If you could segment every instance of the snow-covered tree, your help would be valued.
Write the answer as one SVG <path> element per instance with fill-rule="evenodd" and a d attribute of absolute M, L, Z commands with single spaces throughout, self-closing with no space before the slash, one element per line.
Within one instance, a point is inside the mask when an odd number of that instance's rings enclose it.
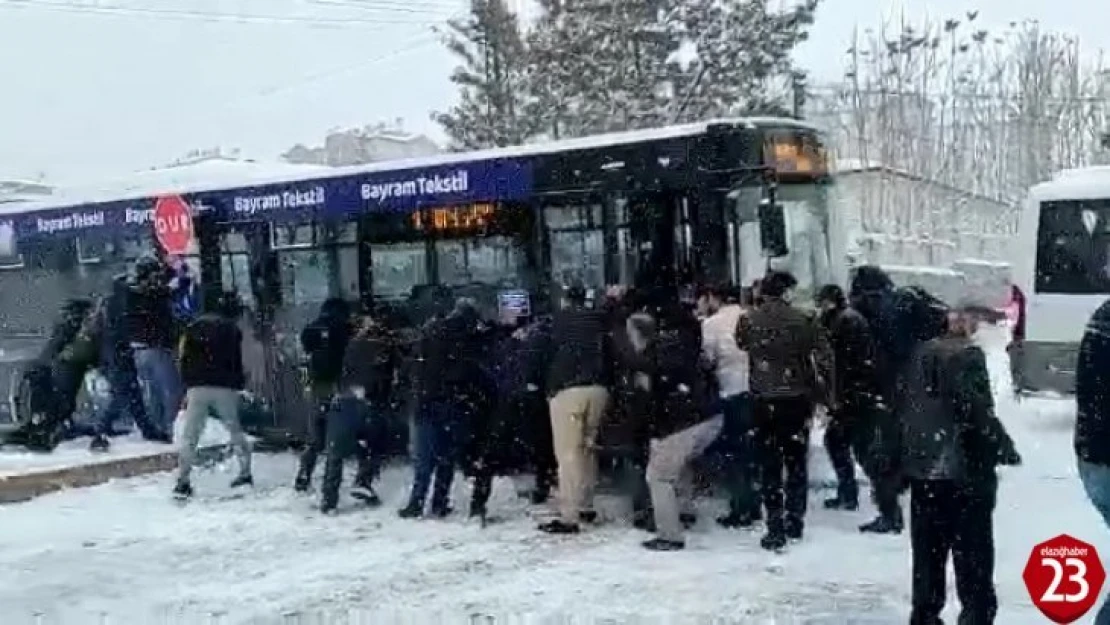
<path fill-rule="evenodd" d="M 687 80 L 678 93 L 682 117 L 691 119 L 734 114 L 761 114 L 790 115 L 795 73 L 791 58 L 794 48 L 808 37 L 808 29 L 814 22 L 819 0 L 805 0 L 789 8 L 770 8 L 768 0 L 689 0 L 679 5 L 688 41 L 696 56 L 687 71 Z"/>
<path fill-rule="evenodd" d="M 432 118 L 443 127 L 455 149 L 474 149 L 522 143 L 534 133 L 535 124 L 526 111 L 525 73 L 528 67 L 526 51 L 516 16 L 507 7 L 504 0 L 472 0 L 469 14 L 465 18 L 449 20 L 444 37 L 445 46 L 459 58 L 459 64 L 451 75 L 451 80 L 459 89 L 459 101 L 447 111 L 434 113 Z"/>
<path fill-rule="evenodd" d="M 679 69 L 673 59 L 681 44 L 681 24 L 670 0 L 643 0 L 636 2 L 617 0 L 580 0 L 575 2 L 540 2 L 544 11 L 530 39 L 531 60 L 530 89 L 535 97 L 534 115 L 544 120 L 544 129 L 554 134 L 577 135 L 658 125 L 667 121 L 673 88 Z"/>
<path fill-rule="evenodd" d="M 618 0 L 542 0 L 542 15 L 529 39 L 531 56 L 530 87 L 537 116 L 543 117 L 546 131 L 568 135 L 662 125 L 676 120 L 755 112 L 786 114 L 789 107 L 789 83 L 794 72 L 789 58 L 794 47 L 804 40 L 820 0 L 808 0 L 788 10 L 770 9 L 768 0 L 645 0 L 637 3 Z"/>

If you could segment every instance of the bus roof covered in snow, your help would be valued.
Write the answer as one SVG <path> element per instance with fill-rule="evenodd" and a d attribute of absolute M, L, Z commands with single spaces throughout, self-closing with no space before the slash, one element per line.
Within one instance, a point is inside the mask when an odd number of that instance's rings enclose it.
<path fill-rule="evenodd" d="M 333 168 L 326 171 L 283 172 L 277 176 L 255 171 L 238 180 L 223 178 L 220 183 L 172 186 L 154 194 L 106 191 L 81 197 L 65 197 L 0 209 L 0 221 L 7 222 L 20 239 L 54 234 L 150 226 L 153 195 L 185 195 L 196 210 L 219 206 L 228 221 L 268 220 L 273 221 L 300 221 L 307 216 L 338 217 L 365 212 L 408 212 L 429 204 L 450 204 L 477 201 L 520 201 L 534 194 L 533 157 L 639 143 L 697 136 L 716 126 L 753 130 L 764 126 L 816 133 L 818 129 L 803 122 L 780 118 L 733 118 L 592 136 L 536 144 Z"/>

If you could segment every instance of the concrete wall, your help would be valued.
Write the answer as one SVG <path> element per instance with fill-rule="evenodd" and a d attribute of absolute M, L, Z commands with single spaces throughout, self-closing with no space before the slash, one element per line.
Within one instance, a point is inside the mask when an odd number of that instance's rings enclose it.
<path fill-rule="evenodd" d="M 949 267 L 961 258 L 1010 263 L 1009 250 L 1011 238 L 1016 235 L 1020 213 L 1018 208 L 883 168 L 864 168 L 859 170 L 842 170 L 837 179 L 836 191 L 830 203 L 832 210 L 841 212 L 840 221 L 847 230 L 847 252 L 856 264 L 885 264 L 903 266 Z"/>

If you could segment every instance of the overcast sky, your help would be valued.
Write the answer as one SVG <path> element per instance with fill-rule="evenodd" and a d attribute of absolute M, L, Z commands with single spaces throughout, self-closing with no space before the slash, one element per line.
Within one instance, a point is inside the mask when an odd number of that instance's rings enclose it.
<path fill-rule="evenodd" d="M 328 129 L 403 118 L 408 129 L 439 136 L 428 114 L 449 105 L 454 94 L 446 78 L 454 62 L 436 41 L 430 27 L 465 6 L 462 0 L 0 0 L 0 178 L 35 177 L 41 172 L 53 181 L 86 180 L 166 163 L 192 149 L 219 146 L 242 148 L 245 155 L 269 160 L 295 142 L 318 143 Z M 985 28 L 1032 17 L 1048 27 L 1077 34 L 1089 49 L 1110 48 L 1110 6 L 1094 0 L 980 0 L 971 3 L 955 0 L 825 0 L 810 42 L 798 52 L 798 60 L 820 82 L 836 81 L 853 27 L 878 26 L 881 15 L 903 11 L 909 19 L 940 18 L 978 8 Z"/>

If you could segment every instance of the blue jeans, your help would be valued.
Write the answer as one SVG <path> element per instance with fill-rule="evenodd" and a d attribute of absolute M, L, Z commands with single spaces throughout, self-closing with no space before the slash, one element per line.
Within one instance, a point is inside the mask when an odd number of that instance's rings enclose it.
<path fill-rule="evenodd" d="M 1079 474 L 1085 490 L 1089 498 L 1096 509 L 1102 516 L 1105 522 L 1110 526 L 1110 466 L 1098 465 L 1079 460 L 1078 464 Z M 1101 607 L 1094 621 L 1095 625 L 1110 625 L 1110 598 Z"/>
<path fill-rule="evenodd" d="M 345 459 L 356 455 L 358 462 L 358 472 L 355 478 L 355 487 L 370 488 L 379 471 L 382 445 L 381 418 L 367 402 L 351 394 L 344 393 L 336 397 L 327 416 L 326 435 L 326 445 L 327 453 L 321 494 L 323 507 L 333 507 L 337 504 Z"/>
<path fill-rule="evenodd" d="M 414 481 L 408 507 L 423 509 L 428 492 L 432 488 L 432 511 L 443 514 L 447 509 L 454 472 L 464 439 L 465 414 L 458 404 L 447 401 L 430 401 L 422 404 L 415 421 L 415 438 Z"/>
<path fill-rule="evenodd" d="M 172 433 L 174 421 L 181 407 L 184 391 L 172 350 L 166 348 L 138 347 L 133 351 L 138 379 L 147 385 L 148 396 L 147 415 L 154 426 L 167 433 Z"/>
<path fill-rule="evenodd" d="M 136 371 L 132 362 L 122 365 L 109 364 L 103 368 L 103 373 L 110 386 L 110 399 L 97 416 L 95 424 L 96 433 L 107 436 L 112 433 L 114 424 L 121 418 L 129 418 L 146 438 L 169 435 L 169 431 L 161 429 L 153 424 L 148 417 Z"/>

